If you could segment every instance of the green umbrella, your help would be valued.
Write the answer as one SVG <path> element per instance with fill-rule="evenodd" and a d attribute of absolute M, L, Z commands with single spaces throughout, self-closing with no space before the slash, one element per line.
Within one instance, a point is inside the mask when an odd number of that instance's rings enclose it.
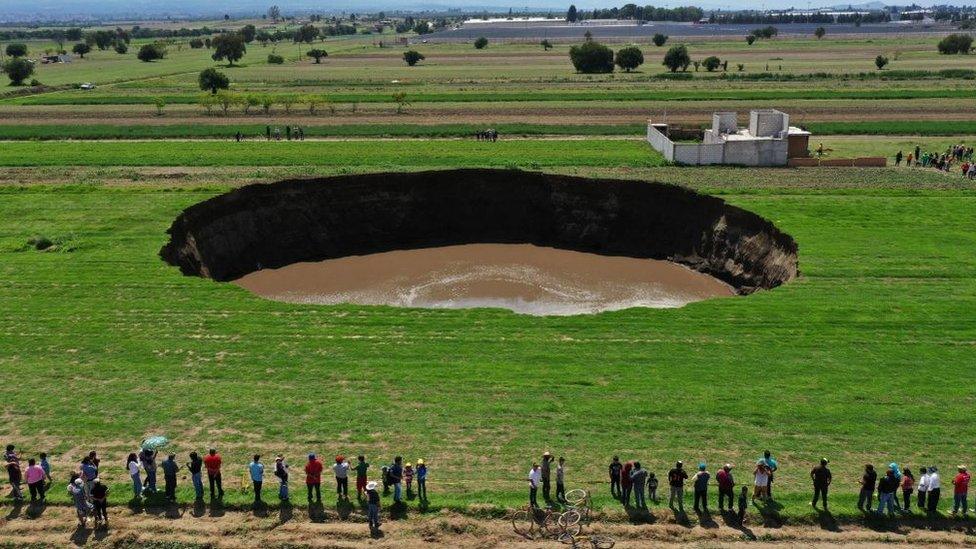
<path fill-rule="evenodd" d="M 156 450 L 162 447 L 167 445 L 169 442 L 168 438 L 161 436 L 155 436 L 144 439 L 141 446 L 144 449 Z"/>

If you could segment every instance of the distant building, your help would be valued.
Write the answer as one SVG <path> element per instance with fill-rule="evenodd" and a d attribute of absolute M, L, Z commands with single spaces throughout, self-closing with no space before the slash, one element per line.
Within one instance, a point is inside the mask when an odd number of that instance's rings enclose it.
<path fill-rule="evenodd" d="M 717 112 L 713 114 L 712 128 L 705 130 L 672 128 L 669 124 L 649 122 L 646 140 L 669 161 L 687 165 L 725 164 L 751 166 L 786 166 L 790 159 L 809 156 L 809 132 L 789 125 L 789 115 L 776 110 L 751 110 L 749 128 L 738 129 L 737 112 Z"/>

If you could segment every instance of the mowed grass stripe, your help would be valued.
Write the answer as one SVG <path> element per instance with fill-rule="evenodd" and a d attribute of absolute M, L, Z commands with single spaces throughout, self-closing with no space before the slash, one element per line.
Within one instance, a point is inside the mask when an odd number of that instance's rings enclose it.
<path fill-rule="evenodd" d="M 725 90 L 717 89 L 689 90 L 539 90 L 510 92 L 482 90 L 469 92 L 424 92 L 408 93 L 408 100 L 412 103 L 462 102 L 581 101 L 705 101 L 728 100 L 771 100 L 838 99 L 863 99 L 867 100 L 900 99 L 976 98 L 976 89 L 933 88 L 929 89 L 838 89 L 808 88 L 767 90 L 757 89 L 737 89 Z M 92 93 L 58 92 L 0 100 L 4 104 L 29 105 L 98 105 L 153 104 L 158 97 L 170 104 L 193 104 L 199 102 L 199 94 L 123 95 L 110 94 L 110 90 Z M 320 98 L 336 103 L 391 103 L 393 90 L 389 93 L 348 93 L 322 94 Z"/>
<path fill-rule="evenodd" d="M 39 143 L 15 142 L 4 144 L 0 162 L 1 166 L 55 166 L 59 165 L 100 166 L 278 166 L 305 165 L 346 167 L 369 166 L 379 169 L 398 169 L 403 167 L 470 166 L 498 167 L 515 166 L 530 167 L 575 166 L 605 167 L 628 166 L 650 167 L 665 164 L 663 157 L 643 141 L 583 139 L 577 140 L 524 140 L 487 143 L 470 140 L 453 140 L 273 142 L 257 141 L 238 143 L 199 141 L 65 142 L 53 147 Z"/>

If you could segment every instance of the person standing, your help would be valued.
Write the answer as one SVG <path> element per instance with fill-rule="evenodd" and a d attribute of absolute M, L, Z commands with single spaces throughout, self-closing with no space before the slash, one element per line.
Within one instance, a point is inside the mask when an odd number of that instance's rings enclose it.
<path fill-rule="evenodd" d="M 412 489 L 414 474 L 414 470 L 412 464 L 408 462 L 404 468 L 404 480 L 406 487 L 406 491 L 407 497 L 409 500 L 412 496 Z"/>
<path fill-rule="evenodd" d="M 738 522 L 741 526 L 743 524 L 748 504 L 748 486 L 743 485 L 741 489 L 740 494 L 738 498 Z"/>
<path fill-rule="evenodd" d="M 14 501 L 22 501 L 24 498 L 21 487 L 22 479 L 22 473 L 19 460 L 14 453 L 11 459 L 13 445 L 8 446 L 8 452 L 6 458 L 6 467 Z"/>
<path fill-rule="evenodd" d="M 321 462 L 313 452 L 308 455 L 308 460 L 304 468 L 306 475 L 307 499 L 310 504 L 312 501 L 312 495 L 314 490 L 316 503 L 321 503 L 321 494 L 320 490 L 321 482 L 321 474 L 324 468 Z"/>
<path fill-rule="evenodd" d="M 268 141 L 271 141 L 272 133 L 270 125 L 267 125 L 266 128 L 266 137 Z"/>
<path fill-rule="evenodd" d="M 157 470 L 156 459 L 158 452 L 155 450 L 148 448 L 144 448 L 141 452 L 139 457 L 145 471 L 146 477 L 144 485 L 149 493 L 156 493 L 157 489 Z"/>
<path fill-rule="evenodd" d="M 276 456 L 274 476 L 279 479 L 279 500 L 283 503 L 287 504 L 290 503 L 288 480 L 289 480 L 288 467 L 281 453 Z"/>
<path fill-rule="evenodd" d="M 222 478 L 221 474 L 222 458 L 217 452 L 215 448 L 210 448 L 207 455 L 203 460 L 207 472 L 209 484 L 209 491 L 211 500 L 214 500 L 215 487 L 217 491 L 217 498 L 222 499 L 224 495 L 224 491 L 222 487 Z"/>
<path fill-rule="evenodd" d="M 688 479 L 688 475 L 683 468 L 683 461 L 678 461 L 675 466 L 669 471 L 668 476 L 670 491 L 670 496 L 669 507 L 675 511 L 675 499 L 678 503 L 678 511 L 684 513 L 683 507 L 684 487 L 684 481 Z"/>
<path fill-rule="evenodd" d="M 917 491 L 917 502 L 920 510 L 926 510 L 926 494 L 928 487 L 928 483 L 929 475 L 927 467 L 921 467 Z"/>
<path fill-rule="evenodd" d="M 952 515 L 956 515 L 961 507 L 963 517 L 968 516 L 968 490 L 971 477 L 967 470 L 967 466 L 962 465 L 957 466 L 957 474 L 952 482 L 954 487 L 954 498 Z"/>
<path fill-rule="evenodd" d="M 53 479 L 51 476 L 51 467 L 49 462 L 47 453 L 43 452 L 39 454 L 40 460 L 40 465 L 45 473 L 45 477 L 48 483 L 53 483 Z M 47 489 L 48 487 L 44 488 Z"/>
<path fill-rule="evenodd" d="M 556 471 L 556 500 L 560 503 L 565 503 L 565 484 L 564 480 L 565 470 L 565 457 L 559 456 Z"/>
<path fill-rule="evenodd" d="M 253 461 L 249 465 L 249 473 L 254 489 L 254 505 L 261 505 L 263 502 L 261 498 L 261 491 L 263 483 L 264 470 L 264 466 L 260 461 L 260 455 L 256 453 L 253 457 Z"/>
<path fill-rule="evenodd" d="M 896 153 L 895 158 L 895 163 L 896 167 L 899 166 L 903 158 L 903 154 L 901 150 L 900 150 Z"/>
<path fill-rule="evenodd" d="M 771 500 L 773 499 L 771 490 L 774 478 L 774 474 L 778 469 L 778 463 L 771 455 L 770 450 L 765 450 L 763 456 L 763 462 L 765 463 L 767 475 L 767 483 L 765 491 L 765 495 L 767 499 Z"/>
<path fill-rule="evenodd" d="M 551 502 L 551 465 L 553 458 L 550 452 L 546 451 L 542 456 L 541 471 L 542 487 L 543 497 L 546 502 Z"/>
<path fill-rule="evenodd" d="M 191 481 L 194 488 L 196 501 L 202 501 L 204 497 L 204 489 L 202 479 L 203 460 L 199 457 L 198 453 L 194 451 L 189 454 L 189 458 L 190 460 L 187 467 L 191 475 Z"/>
<path fill-rule="evenodd" d="M 357 464 L 355 468 L 356 474 L 356 478 L 357 500 L 362 500 L 368 483 L 368 475 L 367 473 L 369 466 L 365 459 L 365 455 L 359 455 L 357 458 Z M 423 460 L 418 460 L 418 473 L 423 464 Z M 418 474 L 418 490 L 420 490 L 421 482 Z"/>
<path fill-rule="evenodd" d="M 73 482 L 68 485 L 68 492 L 75 507 L 77 517 L 81 528 L 84 528 L 91 508 L 84 489 L 84 481 L 80 478 L 76 478 Z"/>
<path fill-rule="evenodd" d="M 710 479 L 710 474 L 707 470 L 706 463 L 699 463 L 698 470 L 695 474 L 692 479 L 694 490 L 694 509 L 696 513 L 703 514 L 708 514 L 707 501 L 707 493 L 708 483 Z"/>
<path fill-rule="evenodd" d="M 861 488 L 859 494 L 857 507 L 860 511 L 865 512 L 871 508 L 873 501 L 873 496 L 877 479 L 877 475 L 872 464 L 866 464 L 864 468 L 864 473 L 860 481 Z"/>
<path fill-rule="evenodd" d="M 333 469 L 337 485 L 337 493 L 338 497 L 348 500 L 348 474 L 350 466 L 342 454 L 335 457 L 335 464 L 333 465 Z"/>
<path fill-rule="evenodd" d="M 537 497 L 538 488 L 541 481 L 541 471 L 539 465 L 534 462 L 529 472 L 527 478 L 529 485 L 529 502 L 531 507 L 538 508 Z"/>
<path fill-rule="evenodd" d="M 735 498 L 733 489 L 735 485 L 733 476 L 731 470 L 733 467 L 730 463 L 726 463 L 722 469 L 717 472 L 716 477 L 718 488 L 718 505 L 720 513 L 725 512 L 724 503 L 728 499 L 728 511 L 733 511 L 735 502 Z"/>
<path fill-rule="evenodd" d="M 647 507 L 645 497 L 645 487 L 647 476 L 647 471 L 641 467 L 640 462 L 635 462 L 632 469 L 630 476 L 631 483 L 634 496 L 634 507 L 641 509 L 646 509 Z"/>
<path fill-rule="evenodd" d="M 94 484 L 94 479 L 98 477 L 98 471 L 97 466 L 93 464 L 90 455 L 83 458 L 80 466 L 80 470 L 84 484 L 85 492 L 90 498 L 91 489 Z"/>
<path fill-rule="evenodd" d="M 417 460 L 417 471 L 416 469 L 417 478 L 418 498 L 422 501 L 427 501 L 427 496 L 426 483 L 428 471 L 427 466 L 423 458 Z M 557 486 L 557 493 L 558 491 L 558 484 Z"/>
<path fill-rule="evenodd" d="M 380 507 L 380 496 L 377 490 L 377 483 L 374 481 L 367 483 L 365 488 L 368 506 L 368 520 L 370 529 L 375 531 L 379 529 L 380 525 L 379 517 Z"/>
<path fill-rule="evenodd" d="M 813 483 L 814 493 L 811 505 L 816 508 L 818 499 L 822 499 L 824 512 L 828 511 L 828 501 L 827 503 L 828 488 L 832 481 L 832 475 L 828 467 L 828 459 L 822 458 L 818 466 L 815 466 L 811 471 L 810 476 Z"/>
<path fill-rule="evenodd" d="M 176 499 L 177 475 L 179 470 L 179 466 L 175 459 L 175 454 L 169 454 L 167 459 L 161 464 L 164 473 L 165 491 L 166 499 L 175 503 Z"/>
<path fill-rule="evenodd" d="M 133 485 L 133 499 L 139 499 L 142 492 L 142 482 L 140 476 L 140 469 L 141 465 L 136 453 L 130 453 L 127 458 L 126 466 Z"/>
<path fill-rule="evenodd" d="M 622 490 L 621 501 L 625 507 L 630 507 L 630 498 L 633 487 L 631 479 L 631 474 L 633 467 L 633 461 L 628 461 L 624 463 L 621 473 L 621 486 Z"/>
<path fill-rule="evenodd" d="M 30 495 L 30 499 L 31 503 L 36 503 L 39 499 L 42 503 L 45 499 L 45 474 L 43 469 L 39 466 L 34 458 L 29 458 L 25 475 Z"/>
<path fill-rule="evenodd" d="M 654 503 L 654 504 L 658 504 L 657 490 L 658 488 L 658 480 L 655 475 L 655 473 L 648 471 L 648 479 L 647 483 L 648 495 Z M 731 508 L 731 501 L 730 506 Z"/>
<path fill-rule="evenodd" d="M 894 515 L 894 497 L 898 487 L 898 482 L 893 471 L 889 469 L 878 483 L 878 490 L 879 500 L 876 514 L 881 515 L 885 506 L 890 517 Z"/>
<path fill-rule="evenodd" d="M 929 467 L 929 471 L 926 496 L 926 503 L 928 512 L 933 514 L 937 512 L 941 491 L 941 480 L 936 466 Z"/>
<path fill-rule="evenodd" d="M 402 501 L 402 485 L 403 475 L 402 456 L 396 456 L 393 464 L 388 471 L 391 483 L 394 489 L 394 502 L 398 503 Z"/>
<path fill-rule="evenodd" d="M 94 481 L 91 493 L 92 504 L 94 509 L 96 524 L 100 522 L 104 525 L 108 525 L 107 504 L 107 498 L 109 490 L 108 486 L 102 483 L 97 477 Z"/>
<path fill-rule="evenodd" d="M 286 135 L 286 139 L 287 141 L 291 141 L 292 133 L 292 129 L 290 125 L 285 126 Z"/>
<path fill-rule="evenodd" d="M 761 501 L 765 501 L 769 498 L 766 492 L 769 486 L 768 478 L 770 473 L 768 468 L 764 461 L 761 458 L 757 463 L 754 472 L 754 487 L 753 500 L 759 499 Z"/>
<path fill-rule="evenodd" d="M 621 499 L 622 495 L 620 482 L 622 470 L 622 465 L 618 456 L 613 456 L 612 460 L 609 465 L 608 470 L 610 481 L 610 486 L 611 494 L 614 498 Z"/>
<path fill-rule="evenodd" d="M 911 508 L 911 500 L 914 493 L 915 481 L 914 475 L 909 468 L 905 468 L 903 472 L 903 476 L 901 485 L 904 503 L 904 507 L 903 508 L 905 512 L 910 512 Z"/>

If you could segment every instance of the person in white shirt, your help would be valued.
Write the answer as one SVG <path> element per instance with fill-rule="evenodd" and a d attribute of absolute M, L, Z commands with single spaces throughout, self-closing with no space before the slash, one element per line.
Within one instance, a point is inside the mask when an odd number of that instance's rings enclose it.
<path fill-rule="evenodd" d="M 538 507 L 537 498 L 537 493 L 539 485 L 541 481 L 541 469 L 537 463 L 533 463 L 531 470 L 529 471 L 527 479 L 529 483 L 529 499 L 531 507 Z"/>
<path fill-rule="evenodd" d="M 127 460 L 127 466 L 128 472 L 132 481 L 133 491 L 133 496 L 136 500 L 141 496 L 142 492 L 143 486 L 140 476 L 140 472 L 142 465 L 140 462 L 136 453 L 129 453 Z"/>
<path fill-rule="evenodd" d="M 917 486 L 918 506 L 921 510 L 926 510 L 926 496 L 928 489 L 929 476 L 928 469 L 923 466 L 920 471 L 921 475 Z"/>
<path fill-rule="evenodd" d="M 348 474 L 350 467 L 350 465 L 343 455 L 337 455 L 335 461 L 335 465 L 333 465 L 333 469 L 337 483 L 337 492 L 339 497 L 348 501 Z"/>
<path fill-rule="evenodd" d="M 929 467 L 928 473 L 926 499 L 928 513 L 934 513 L 937 511 L 940 495 L 941 481 L 936 467 Z"/>

